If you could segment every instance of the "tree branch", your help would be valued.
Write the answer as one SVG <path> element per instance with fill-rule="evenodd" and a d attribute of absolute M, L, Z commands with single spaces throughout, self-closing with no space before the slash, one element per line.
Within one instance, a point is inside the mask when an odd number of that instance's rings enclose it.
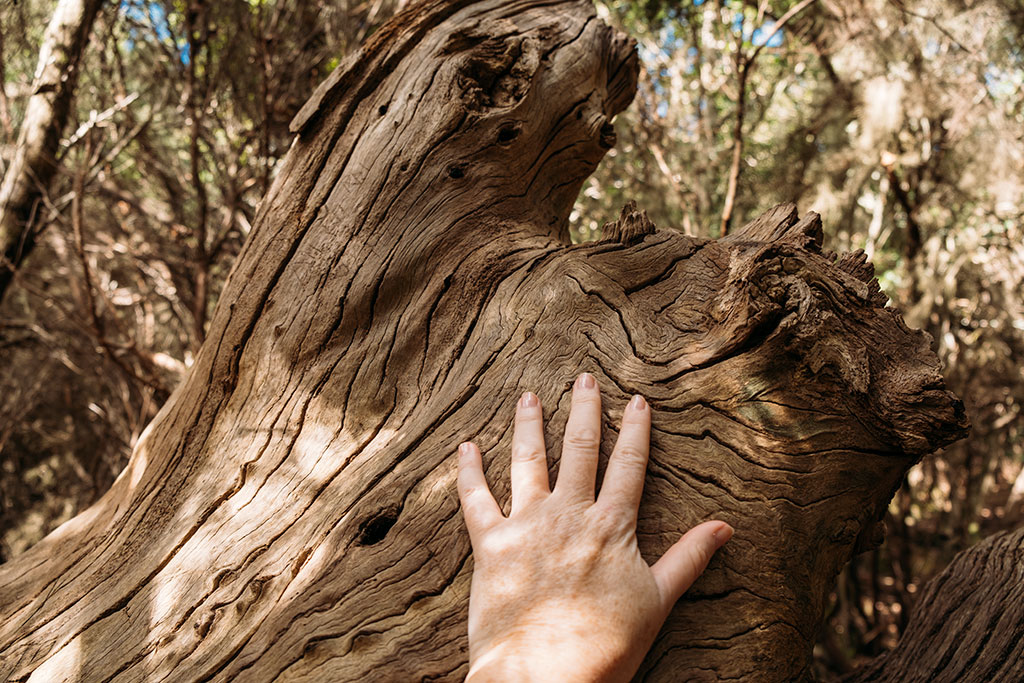
<path fill-rule="evenodd" d="M 735 63 L 738 81 L 736 118 L 734 124 L 732 154 L 727 187 L 720 224 L 720 236 L 726 236 L 732 224 L 735 201 L 742 165 L 742 155 L 744 140 L 743 128 L 746 106 L 748 75 L 755 65 L 758 56 L 764 48 L 784 27 L 789 21 L 816 0 L 802 0 L 787 11 L 774 25 L 774 29 L 748 56 L 743 52 L 743 24 L 740 25 Z"/>

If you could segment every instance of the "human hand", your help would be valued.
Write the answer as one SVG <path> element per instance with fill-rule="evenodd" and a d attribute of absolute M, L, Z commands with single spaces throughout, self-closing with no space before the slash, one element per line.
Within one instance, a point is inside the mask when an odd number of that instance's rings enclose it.
<path fill-rule="evenodd" d="M 537 397 L 527 391 L 517 404 L 511 459 L 512 510 L 506 519 L 486 484 L 479 448 L 468 441 L 459 447 L 458 490 L 475 557 L 469 608 L 470 681 L 627 681 L 634 675 L 673 605 L 703 571 L 714 552 L 732 536 L 732 527 L 721 521 L 706 522 L 690 530 L 651 567 L 641 558 L 636 539 L 637 514 L 648 460 L 651 411 L 642 397 L 635 396 L 624 412 L 619 438 L 608 463 L 599 497 L 594 497 L 600 439 L 601 409 L 600 393 L 593 376 L 585 373 L 576 379 L 555 490 L 549 488 L 541 406 Z"/>

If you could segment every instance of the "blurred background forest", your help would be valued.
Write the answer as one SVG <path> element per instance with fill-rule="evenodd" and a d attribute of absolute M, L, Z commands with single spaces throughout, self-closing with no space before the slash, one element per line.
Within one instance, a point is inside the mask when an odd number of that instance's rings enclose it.
<path fill-rule="evenodd" d="M 637 37 L 643 68 L 637 100 L 617 121 L 618 143 L 582 191 L 572 218 L 575 239 L 592 240 L 628 199 L 636 199 L 657 225 L 712 238 L 784 200 L 822 213 L 829 249 L 867 251 L 884 290 L 911 325 L 930 331 L 950 387 L 964 399 L 974 427 L 970 437 L 913 467 L 889 508 L 886 544 L 858 558 L 840 575 L 815 655 L 819 674 L 839 673 L 895 645 L 921 586 L 960 550 L 995 532 L 1024 522 L 1024 233 L 1024 0 L 645 0 L 597 3 L 601 17 Z M 79 76 L 56 152 L 57 171 L 36 206 L 13 279 L 0 300 L 0 562 L 15 556 L 100 496 L 121 470 L 142 431 L 190 366 L 228 271 L 290 141 L 287 124 L 320 80 L 404 4 L 403 0 L 122 0 L 101 3 L 81 56 Z M 0 175 L 12 165 L 54 0 L 0 0 Z"/>

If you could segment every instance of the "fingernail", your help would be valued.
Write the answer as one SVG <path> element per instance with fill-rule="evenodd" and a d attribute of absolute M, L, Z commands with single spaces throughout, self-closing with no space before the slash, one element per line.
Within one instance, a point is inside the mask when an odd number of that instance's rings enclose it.
<path fill-rule="evenodd" d="M 632 399 L 629 404 L 629 408 L 633 410 L 643 410 L 646 406 L 646 401 L 640 394 L 634 395 Z"/>
<path fill-rule="evenodd" d="M 728 524 L 723 522 L 713 533 L 712 535 L 715 540 L 717 548 L 721 548 L 724 544 L 730 540 L 735 530 Z"/>
<path fill-rule="evenodd" d="M 519 402 L 520 407 L 526 408 L 530 407 L 534 407 L 538 405 L 538 399 L 536 395 L 528 391 L 523 393 Z"/>
<path fill-rule="evenodd" d="M 577 377 L 576 384 L 577 388 L 588 389 L 592 389 L 596 387 L 596 382 L 594 378 L 590 373 L 584 372 Z"/>
<path fill-rule="evenodd" d="M 459 453 L 463 456 L 467 455 L 471 453 L 471 444 L 468 442 L 463 442 L 459 447 Z"/>

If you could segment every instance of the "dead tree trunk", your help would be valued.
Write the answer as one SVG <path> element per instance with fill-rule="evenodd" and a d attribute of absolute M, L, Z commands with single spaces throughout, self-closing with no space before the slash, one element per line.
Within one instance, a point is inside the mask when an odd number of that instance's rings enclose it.
<path fill-rule="evenodd" d="M 66 125 L 77 80 L 79 63 L 96 15 L 103 0 L 60 0 L 44 35 L 36 73 L 13 157 L 0 185 L 0 303 L 3 298 L 17 268 L 31 250 L 35 240 L 33 230 L 43 210 L 42 200 L 57 169 L 56 157 L 61 133 Z"/>
<path fill-rule="evenodd" d="M 909 626 L 895 650 L 874 660 L 868 666 L 843 679 L 847 683 L 870 681 L 946 683 L 1012 681 L 1024 681 L 1024 528 L 1014 532 L 998 534 L 957 556 L 943 573 L 928 583 L 919 598 Z"/>
<path fill-rule="evenodd" d="M 598 375 L 606 397 L 605 457 L 615 439 L 614 421 L 632 393 L 643 393 L 655 409 L 652 460 L 639 530 L 641 549 L 654 557 L 690 526 L 713 515 L 736 526 L 736 536 L 672 615 L 641 671 L 644 680 L 795 679 L 807 676 L 809 655 L 829 586 L 851 554 L 880 540 L 879 521 L 905 470 L 920 456 L 962 435 L 966 425 L 960 403 L 945 389 L 926 335 L 907 329 L 879 292 L 862 255 L 824 255 L 817 215 L 798 220 L 793 207 L 778 208 L 722 241 L 697 240 L 654 226 L 630 206 L 599 243 L 570 246 L 566 222 L 578 190 L 615 138 L 610 121 L 633 97 L 638 66 L 633 43 L 598 21 L 588 1 L 426 0 L 397 17 L 317 91 L 292 125 L 298 136 L 230 278 L 192 372 L 146 432 L 125 471 L 101 501 L 0 570 L 0 677 L 28 681 L 336 681 L 461 680 L 466 671 L 465 614 L 472 561 L 455 494 L 454 446 L 470 436 L 482 447 L 496 494 L 505 498 L 513 400 L 526 388 L 539 393 L 548 411 L 548 443 L 557 443 L 568 411 L 570 380 L 583 369 Z"/>

